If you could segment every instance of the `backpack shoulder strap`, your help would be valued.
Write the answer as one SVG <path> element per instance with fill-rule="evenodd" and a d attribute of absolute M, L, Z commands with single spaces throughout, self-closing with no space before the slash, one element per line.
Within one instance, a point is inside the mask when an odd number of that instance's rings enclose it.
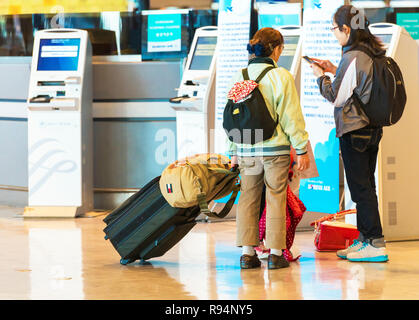
<path fill-rule="evenodd" d="M 363 52 L 368 55 L 371 59 L 374 59 L 376 56 L 372 53 L 373 52 L 366 47 L 361 45 L 358 46 L 353 50 L 357 50 Z"/>
<path fill-rule="evenodd" d="M 242 69 L 242 73 L 244 81 L 245 80 L 250 80 L 248 72 L 248 69 L 246 68 L 244 69 Z"/>
<path fill-rule="evenodd" d="M 254 81 L 257 83 L 259 83 L 266 74 L 273 69 L 277 68 L 273 66 L 271 66 L 266 68 L 261 72 L 261 73 L 257 79 Z"/>

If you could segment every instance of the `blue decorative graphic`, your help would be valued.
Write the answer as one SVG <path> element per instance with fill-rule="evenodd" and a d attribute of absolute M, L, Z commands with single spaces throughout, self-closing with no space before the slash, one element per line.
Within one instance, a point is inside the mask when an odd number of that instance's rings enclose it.
<path fill-rule="evenodd" d="M 309 179 L 301 180 L 300 187 L 300 198 L 306 206 L 307 210 L 312 212 L 335 213 L 339 210 L 339 143 L 336 137 L 336 129 L 332 129 L 330 133 L 328 139 L 325 143 L 317 143 L 314 149 L 314 154 L 319 175 L 319 177 Z"/>
<path fill-rule="evenodd" d="M 220 3 L 220 10 L 228 12 L 232 12 L 233 10 L 232 4 L 232 0 L 221 0 Z"/>
<path fill-rule="evenodd" d="M 30 194 L 33 195 L 39 191 L 49 180 L 53 176 L 59 174 L 66 174 L 71 173 L 77 170 L 77 165 L 73 160 L 66 159 L 59 161 L 55 155 L 62 154 L 66 155 L 66 152 L 63 150 L 56 149 L 56 146 L 50 146 L 53 145 L 59 145 L 59 141 L 55 139 L 42 139 L 34 144 L 29 151 L 29 157 L 31 158 L 32 154 L 40 148 L 44 146 L 49 144 L 51 149 L 46 152 L 35 162 L 29 161 L 29 169 L 28 173 L 30 180 L 33 175 L 38 173 L 39 171 L 43 172 L 43 175 L 38 174 L 38 179 L 36 180 L 32 178 L 35 182 L 30 185 Z M 47 162 L 51 163 L 47 166 L 46 164 Z"/>
<path fill-rule="evenodd" d="M 304 8 L 313 9 L 322 9 L 322 1 L 320 0 L 305 0 L 304 3 Z"/>
<path fill-rule="evenodd" d="M 219 7 L 219 11 L 225 13 L 232 14 L 238 17 L 241 16 L 245 16 L 249 14 L 250 5 L 251 1 L 249 0 L 223 0 L 225 1 L 221 1 Z"/>

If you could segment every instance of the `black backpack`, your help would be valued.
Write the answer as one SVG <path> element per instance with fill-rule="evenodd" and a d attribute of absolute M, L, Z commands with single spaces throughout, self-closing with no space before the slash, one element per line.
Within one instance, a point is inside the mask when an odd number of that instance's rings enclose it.
<path fill-rule="evenodd" d="M 272 117 L 267 107 L 265 100 L 258 87 L 256 87 L 246 98 L 236 103 L 233 100 L 229 99 L 225 107 L 223 117 L 223 126 L 228 136 L 230 141 L 239 144 L 255 144 L 270 139 L 276 131 L 277 124 Z M 257 84 L 271 70 L 276 67 L 266 67 L 255 81 Z M 242 70 L 244 80 L 250 80 L 247 69 Z"/>
<path fill-rule="evenodd" d="M 355 95 L 359 103 L 370 120 L 370 125 L 374 127 L 391 126 L 398 122 L 402 115 L 406 104 L 407 98 L 405 87 L 401 71 L 396 62 L 390 57 L 383 55 L 374 55 L 369 49 L 360 46 L 356 49 L 364 52 L 370 56 L 373 61 L 373 78 L 371 95 L 370 100 L 367 104 L 363 104 L 360 100 L 359 97 Z"/>

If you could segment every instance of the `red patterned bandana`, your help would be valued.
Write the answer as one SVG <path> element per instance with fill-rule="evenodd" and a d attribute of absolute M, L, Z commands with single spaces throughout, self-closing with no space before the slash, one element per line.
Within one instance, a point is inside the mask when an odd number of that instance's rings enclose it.
<path fill-rule="evenodd" d="M 229 92 L 227 96 L 227 98 L 231 100 L 235 103 L 236 103 L 244 99 L 251 94 L 256 87 L 258 87 L 258 83 L 252 80 L 246 80 L 244 81 L 238 82 L 234 84 L 234 85 Z"/>

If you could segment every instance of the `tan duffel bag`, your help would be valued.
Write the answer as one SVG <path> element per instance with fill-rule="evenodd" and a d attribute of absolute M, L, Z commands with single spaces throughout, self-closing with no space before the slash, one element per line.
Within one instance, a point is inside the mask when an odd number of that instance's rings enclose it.
<path fill-rule="evenodd" d="M 202 213 L 208 216 L 222 218 L 227 215 L 233 205 L 239 191 L 240 187 L 238 179 L 239 171 L 237 167 L 230 170 L 230 161 L 228 157 L 218 154 L 198 154 L 183 160 L 179 160 L 166 167 L 161 176 L 160 181 L 160 188 L 163 195 L 167 201 L 172 207 L 183 208 L 188 208 L 199 205 Z M 222 211 L 218 214 L 210 211 L 208 208 L 208 203 L 214 200 L 222 198 L 227 196 L 232 193 L 232 195 Z"/>

